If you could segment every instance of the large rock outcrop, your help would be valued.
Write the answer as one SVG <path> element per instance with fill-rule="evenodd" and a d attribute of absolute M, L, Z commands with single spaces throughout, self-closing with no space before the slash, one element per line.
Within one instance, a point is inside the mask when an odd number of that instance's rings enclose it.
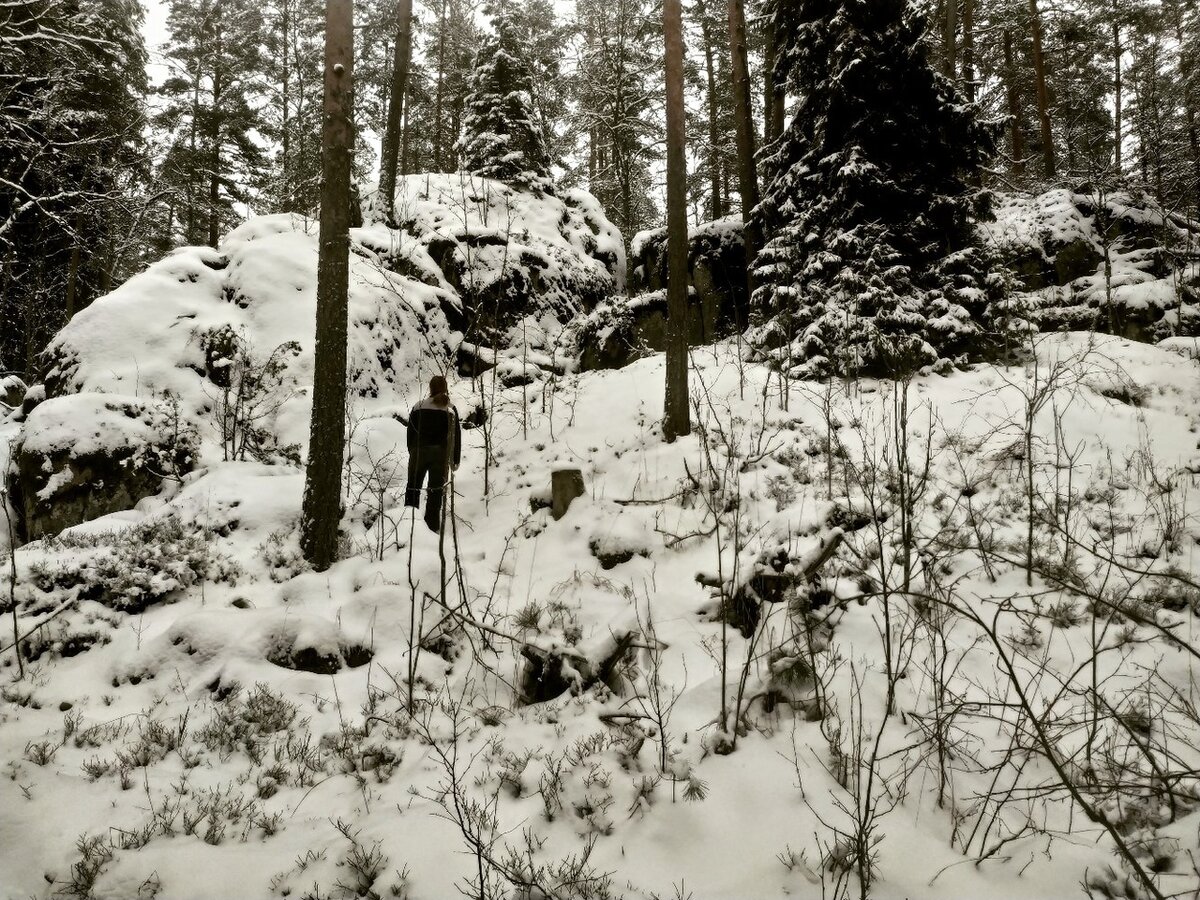
<path fill-rule="evenodd" d="M 31 389 L 23 404 L 26 415 L 6 477 L 19 502 L 17 531 L 28 540 L 131 506 L 161 489 L 163 478 L 231 459 L 293 466 L 303 459 L 310 419 L 318 249 L 316 221 L 285 213 L 255 218 L 228 234 L 218 247 L 181 247 L 76 315 L 53 340 L 43 355 L 42 382 Z M 622 238 L 586 192 L 526 193 L 486 179 L 453 175 L 407 176 L 398 188 L 394 228 L 368 208 L 364 226 L 352 229 L 349 301 L 348 380 L 354 414 L 361 421 L 405 411 L 432 375 L 454 367 L 457 348 L 484 335 L 492 355 L 514 342 L 550 347 L 562 327 L 625 286 Z"/>
<path fill-rule="evenodd" d="M 1200 237 L 1200 225 L 1173 216 L 1143 194 L 1101 191 L 1087 184 L 1073 189 L 1055 189 L 1039 195 L 999 195 L 995 221 L 980 226 L 1022 288 L 1032 296 L 1030 305 L 1041 329 L 1097 329 L 1144 342 L 1175 334 L 1194 334 L 1200 325 L 1200 310 L 1197 306 L 1196 274 L 1180 267 L 1173 250 Z"/>
<path fill-rule="evenodd" d="M 695 302 L 701 316 L 701 341 L 710 342 L 746 328 L 748 308 L 745 250 L 741 217 L 730 216 L 690 227 L 688 234 L 688 256 L 689 286 L 696 294 Z M 637 233 L 631 244 L 631 293 L 656 292 L 666 288 L 666 228 Z"/>
<path fill-rule="evenodd" d="M 621 234 L 607 219 L 597 200 L 584 191 L 567 190 L 554 194 L 519 190 L 494 180 L 459 173 L 405 176 L 397 185 L 393 215 L 400 243 L 414 243 L 437 269 L 442 280 L 461 298 L 464 316 L 460 326 L 469 339 L 495 347 L 512 342 L 511 330 L 527 319 L 564 324 L 595 307 L 603 299 L 624 290 L 625 258 Z M 366 221 L 381 221 L 387 218 L 376 196 L 365 212 Z"/>

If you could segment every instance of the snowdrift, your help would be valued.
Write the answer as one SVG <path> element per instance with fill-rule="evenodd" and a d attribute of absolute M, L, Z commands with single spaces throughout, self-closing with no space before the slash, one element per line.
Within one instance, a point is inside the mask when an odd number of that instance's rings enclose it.
<path fill-rule="evenodd" d="M 452 896 L 478 872 L 450 798 L 486 807 L 491 853 L 549 885 L 591 885 L 592 896 L 809 897 L 856 880 L 843 855 L 859 799 L 873 789 L 871 896 L 881 900 L 1081 896 L 1080 880 L 1113 897 L 1127 875 L 1100 820 L 1088 820 L 1063 791 L 1002 673 L 1013 664 L 1041 726 L 1053 731 L 1090 803 L 1131 843 L 1169 895 L 1196 888 L 1189 860 L 1200 815 L 1200 723 L 1156 692 L 1169 683 L 1186 693 L 1198 666 L 1177 641 L 1193 642 L 1200 600 L 1166 576 L 1196 577 L 1196 410 L 1200 408 L 1200 366 L 1193 340 L 1154 346 L 1073 333 L 1037 339 L 1037 366 L 994 366 L 912 379 L 908 429 L 892 419 L 902 406 L 891 383 L 790 383 L 785 402 L 774 373 L 726 344 L 693 352 L 697 432 L 668 445 L 660 439 L 662 357 L 614 370 L 563 376 L 543 406 L 523 385 L 494 393 L 490 435 L 470 430 L 455 485 L 458 532 L 442 545 L 401 507 L 403 455 L 399 423 L 380 415 L 355 430 L 347 496 L 347 558 L 319 575 L 297 564 L 294 534 L 302 477 L 292 466 L 240 460 L 183 475 L 176 491 L 18 550 L 18 616 L 36 674 L 17 681 L 12 653 L 0 654 L 0 758 L 0 896 L 162 897 Z M 565 692 L 525 705 L 514 695 L 530 655 L 555 646 L 606 657 L 632 622 L 642 634 L 608 678 L 588 684 L 579 668 L 558 673 Z M 1033 587 L 1022 569 L 1027 527 L 1023 417 L 1033 397 L 1033 470 L 1043 515 L 1075 528 L 1076 544 L 1038 523 Z M 902 528 L 921 550 L 913 563 L 965 610 L 947 618 L 900 595 Z M 557 520 L 539 506 L 552 469 L 579 466 L 589 489 Z M 904 433 L 921 478 L 908 520 L 898 512 L 891 448 Z M 1117 711 L 1101 717 L 1092 770 L 1082 772 L 1093 668 L 1081 665 L 1097 641 L 1099 695 Z M 1090 618 L 1097 605 L 1047 580 L 1057 572 L 1073 586 L 1098 585 L 1121 616 Z M 904 671 L 893 683 L 895 713 L 885 715 L 886 655 Z M 455 624 L 442 592 L 492 632 Z M 1138 761 L 1164 740 L 1167 779 Z M 743 707 L 740 724 L 717 728 L 722 701 Z M 879 577 L 894 579 L 886 620 Z M 966 613 L 997 626 L 994 643 Z"/>

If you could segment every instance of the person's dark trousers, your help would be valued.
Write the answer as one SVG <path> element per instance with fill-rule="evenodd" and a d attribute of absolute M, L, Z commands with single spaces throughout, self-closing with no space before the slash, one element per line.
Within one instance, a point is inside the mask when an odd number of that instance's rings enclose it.
<path fill-rule="evenodd" d="M 440 531 L 444 489 L 447 473 L 448 454 L 445 447 L 428 447 L 418 449 L 410 455 L 408 466 L 408 480 L 405 493 L 405 505 L 415 508 L 420 506 L 420 492 L 427 476 L 428 480 L 427 497 L 424 519 L 429 528 L 434 531 Z"/>

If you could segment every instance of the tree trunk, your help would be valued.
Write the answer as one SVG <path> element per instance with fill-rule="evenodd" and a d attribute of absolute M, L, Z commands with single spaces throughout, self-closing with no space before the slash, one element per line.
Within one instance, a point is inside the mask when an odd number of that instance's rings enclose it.
<path fill-rule="evenodd" d="M 755 160 L 755 136 L 749 84 L 745 21 L 742 0 L 728 0 L 733 95 L 738 153 L 738 178 L 742 204 L 748 297 L 753 293 L 753 262 L 761 245 L 757 223 L 752 214 L 759 201 L 759 193 Z"/>
<path fill-rule="evenodd" d="M 1021 116 L 1020 97 L 1016 82 L 1016 70 L 1013 56 L 1011 31 L 1006 28 L 1003 34 L 1006 90 L 1010 125 L 1010 151 L 1013 173 L 1020 176 L 1025 174 L 1025 147 Z"/>
<path fill-rule="evenodd" d="M 665 440 L 672 442 L 677 437 L 691 433 L 688 386 L 688 322 L 686 172 L 684 95 L 684 57 L 681 0 L 664 0 L 663 17 L 665 51 L 667 150 L 667 184 L 668 308 L 665 397 L 663 430 Z"/>
<path fill-rule="evenodd" d="M 65 321 L 70 321 L 77 310 L 79 272 L 81 260 L 81 240 L 82 217 L 81 212 L 77 210 L 74 216 L 72 248 L 69 259 L 66 298 Z"/>
<path fill-rule="evenodd" d="M 219 207 L 220 197 L 221 147 L 221 103 L 223 99 L 223 79 L 221 69 L 214 69 L 212 83 L 212 124 L 209 139 L 211 143 L 211 152 L 208 195 L 208 245 L 216 249 L 219 241 L 220 223 Z M 218 60 L 222 57 L 222 27 L 219 21 L 215 29 L 215 47 L 214 58 Z"/>
<path fill-rule="evenodd" d="M 766 24 L 766 39 L 763 66 L 764 92 L 764 146 L 771 144 L 782 134 L 784 123 L 784 86 L 777 81 L 778 38 L 775 17 L 768 17 Z"/>
<path fill-rule="evenodd" d="M 438 45 L 436 61 L 437 72 L 435 92 L 435 106 L 433 143 L 434 165 L 435 171 L 439 172 L 443 171 L 443 105 L 446 55 L 446 14 L 448 0 L 441 0 L 438 13 L 439 18 Z"/>
<path fill-rule="evenodd" d="M 973 103 L 976 99 L 976 81 L 974 47 L 974 14 L 975 4 L 974 0 L 963 0 L 962 33 L 962 79 L 965 92 L 968 100 Z"/>
<path fill-rule="evenodd" d="M 720 184 L 720 166 L 718 112 L 713 56 L 713 43 L 711 37 L 711 27 L 707 5 L 701 9 L 701 24 L 704 47 L 706 73 L 709 139 L 708 162 L 711 189 L 710 214 L 712 219 L 720 218 L 723 214 Z"/>
<path fill-rule="evenodd" d="M 350 181 L 353 149 L 352 102 L 353 31 L 353 0 L 326 0 L 326 19 L 322 145 L 322 174 L 312 416 L 301 524 L 301 545 L 304 556 L 319 572 L 328 568 L 335 560 L 340 516 L 341 476 L 344 456 L 350 208 Z"/>
<path fill-rule="evenodd" d="M 395 189 L 401 149 L 401 125 L 410 65 L 411 41 L 412 0 L 399 0 L 397 33 L 393 56 L 393 70 L 390 84 L 386 124 L 382 147 L 379 189 L 389 220 L 393 213 Z"/>
<path fill-rule="evenodd" d="M 956 81 L 957 75 L 956 45 L 957 17 L 957 0 L 947 0 L 945 7 L 945 14 L 943 26 L 943 64 L 944 74 L 952 81 Z"/>
<path fill-rule="evenodd" d="M 1194 215 L 1200 218 L 1200 126 L 1198 126 L 1196 113 L 1197 103 L 1194 87 L 1194 57 L 1188 54 L 1180 54 L 1180 80 L 1184 87 L 1184 106 L 1191 160 L 1194 198 Z M 1182 9 L 1178 4 L 1175 8 L 1175 27 L 1177 44 L 1181 47 L 1185 46 Z"/>
<path fill-rule="evenodd" d="M 1036 0 L 1029 0 L 1029 8 L 1031 21 L 1032 55 L 1036 86 L 1036 91 L 1045 178 L 1049 180 L 1057 177 L 1049 104 L 1049 98 L 1043 54 L 1041 21 Z"/>
<path fill-rule="evenodd" d="M 1115 174 L 1120 177 L 1122 169 L 1122 85 L 1120 27 L 1118 23 L 1114 21 L 1112 25 L 1112 45 L 1114 68 L 1114 164 Z"/>

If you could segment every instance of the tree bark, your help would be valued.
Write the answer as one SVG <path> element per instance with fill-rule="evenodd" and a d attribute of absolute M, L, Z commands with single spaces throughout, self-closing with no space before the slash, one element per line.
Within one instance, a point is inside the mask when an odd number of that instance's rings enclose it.
<path fill-rule="evenodd" d="M 684 57 L 681 0 L 664 0 L 663 13 L 666 89 L 667 184 L 668 308 L 665 393 L 663 432 L 665 440 L 672 443 L 676 437 L 691 433 L 688 386 L 688 343 L 687 220 L 684 92 Z"/>
<path fill-rule="evenodd" d="M 82 217 L 81 212 L 77 210 L 74 215 L 73 226 L 72 246 L 69 259 L 66 298 L 65 321 L 70 322 L 77 310 L 79 273 L 81 261 L 81 241 Z"/>
<path fill-rule="evenodd" d="M 1032 41 L 1032 59 L 1035 77 L 1037 101 L 1045 179 L 1055 179 L 1057 175 L 1049 103 L 1049 98 L 1043 53 L 1041 20 L 1036 0 L 1029 0 L 1030 22 Z"/>
<path fill-rule="evenodd" d="M 213 71 L 212 88 L 212 107 L 211 111 L 212 123 L 210 135 L 211 149 L 208 195 L 208 228 L 207 243 L 215 249 L 219 243 L 220 219 L 219 213 L 221 157 L 221 102 L 223 98 L 223 86 L 222 71 L 218 68 Z M 215 27 L 215 47 L 214 58 L 220 60 L 222 53 L 222 26 L 219 20 Z"/>
<path fill-rule="evenodd" d="M 443 171 L 443 107 L 446 55 L 446 14 L 448 0 L 440 0 L 439 8 L 438 45 L 436 61 L 437 72 L 435 92 L 435 106 L 433 142 L 434 168 L 438 172 Z"/>
<path fill-rule="evenodd" d="M 1197 100 L 1194 88 L 1194 74 L 1195 57 L 1190 54 L 1181 54 L 1180 58 L 1179 73 L 1181 82 L 1184 86 L 1184 104 L 1189 146 L 1191 159 L 1194 200 L 1194 215 L 1200 218 L 1200 127 L 1197 122 Z M 1185 47 L 1183 16 L 1182 7 L 1176 5 L 1175 10 L 1175 28 L 1177 44 L 1181 47 Z"/>
<path fill-rule="evenodd" d="M 975 4 L 974 0 L 963 0 L 962 33 L 962 80 L 967 99 L 973 103 L 976 99 L 976 81 L 974 46 L 974 16 Z"/>
<path fill-rule="evenodd" d="M 784 86 L 778 82 L 776 68 L 778 60 L 778 37 L 775 17 L 768 17 L 766 25 L 766 37 L 763 66 L 764 92 L 764 146 L 771 144 L 782 134 L 784 123 Z"/>
<path fill-rule="evenodd" d="M 704 49 L 707 84 L 707 98 L 709 139 L 708 164 L 710 179 L 710 215 L 713 220 L 723 216 L 722 200 L 720 186 L 720 158 L 719 147 L 720 139 L 718 123 L 718 106 L 716 94 L 716 80 L 714 71 L 713 46 L 707 3 L 701 10 L 701 26 Z"/>
<path fill-rule="evenodd" d="M 1013 56 L 1011 31 L 1006 28 L 1003 34 L 1007 102 L 1010 121 L 1010 150 L 1013 174 L 1025 175 L 1025 147 L 1021 116 L 1020 98 L 1016 82 L 1016 70 Z"/>
<path fill-rule="evenodd" d="M 945 14 L 943 26 L 943 66 L 944 74 L 952 81 L 956 81 L 957 77 L 956 43 L 957 19 L 957 0 L 948 0 L 945 4 Z"/>
<path fill-rule="evenodd" d="M 749 84 L 745 21 L 742 0 L 728 0 L 733 95 L 738 153 L 738 177 L 742 206 L 748 297 L 753 293 L 753 262 L 761 245 L 757 222 L 752 214 L 760 199 L 755 160 L 755 136 Z"/>
<path fill-rule="evenodd" d="M 400 157 L 402 116 L 410 67 L 411 45 L 412 0 L 399 0 L 397 19 L 397 33 L 393 55 L 393 69 L 390 85 L 386 124 L 382 147 L 379 191 L 390 219 L 393 213 L 395 190 Z"/>
<path fill-rule="evenodd" d="M 349 261 L 350 183 L 353 150 L 352 101 L 353 37 L 353 0 L 327 0 L 322 141 L 322 176 L 312 418 L 301 524 L 301 545 L 304 556 L 319 572 L 328 568 L 336 558 L 344 452 Z"/>
<path fill-rule="evenodd" d="M 1115 172 L 1118 177 L 1122 174 L 1122 84 L 1120 26 L 1115 20 L 1112 25 L 1112 45 L 1114 68 L 1114 166 Z"/>

